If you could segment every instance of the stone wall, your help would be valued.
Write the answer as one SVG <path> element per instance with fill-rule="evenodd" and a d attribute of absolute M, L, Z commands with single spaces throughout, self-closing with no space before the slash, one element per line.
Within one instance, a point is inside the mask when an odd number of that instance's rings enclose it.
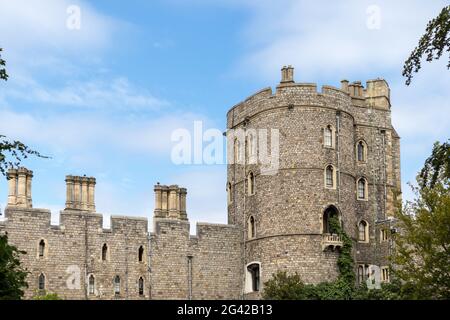
<path fill-rule="evenodd" d="M 43 291 L 39 290 L 38 281 L 40 275 L 45 274 L 45 291 L 55 293 L 65 299 L 234 299 L 240 298 L 242 280 L 237 276 L 242 269 L 240 240 L 241 232 L 235 226 L 202 223 L 198 224 L 196 237 L 189 234 L 189 222 L 183 218 L 154 218 L 154 233 L 147 233 L 147 218 L 111 216 L 111 229 L 103 229 L 102 214 L 72 209 L 61 211 L 60 225 L 50 225 L 50 210 L 15 207 L 9 206 L 5 211 L 6 219 L 0 222 L 0 232 L 7 232 L 10 243 L 27 252 L 22 258 L 22 264 L 30 273 L 27 279 L 29 286 L 24 297 L 29 299 Z M 120 276 L 120 294 L 115 293 L 114 280 L 116 276 Z M 39 257 L 39 244 L 42 239 L 45 243 L 44 256 Z M 94 276 L 94 292 L 89 291 L 88 278 Z M 139 278 L 145 283 L 143 293 L 139 292 Z M 102 249 L 106 243 L 106 255 L 103 256 Z M 139 262 L 139 253 L 141 246 L 143 251 Z"/>

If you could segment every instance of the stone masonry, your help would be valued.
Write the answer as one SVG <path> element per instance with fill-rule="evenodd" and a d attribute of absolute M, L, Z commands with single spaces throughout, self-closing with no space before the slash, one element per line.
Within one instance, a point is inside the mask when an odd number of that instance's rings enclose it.
<path fill-rule="evenodd" d="M 154 185 L 155 203 L 152 232 L 148 231 L 148 219 L 143 217 L 112 216 L 110 229 L 103 229 L 103 216 L 95 211 L 95 177 L 66 175 L 66 207 L 60 214 L 60 225 L 50 225 L 50 210 L 33 208 L 31 191 L 33 172 L 25 168 L 11 169 L 8 173 L 8 202 L 4 220 L 0 220 L 0 232 L 8 234 L 10 243 L 27 252 L 22 258 L 22 264 L 30 271 L 25 297 L 30 298 L 41 292 L 53 292 L 66 299 L 245 299 L 260 298 L 266 281 L 278 270 L 299 273 L 306 283 L 317 283 L 334 279 L 339 275 L 336 263 L 342 241 L 327 230 L 328 215 L 336 215 L 354 242 L 355 273 L 372 265 L 382 267 L 388 265 L 386 258 L 392 244 L 389 238 L 395 202 L 400 195 L 400 140 L 391 123 L 390 89 L 384 79 L 368 80 L 365 88 L 358 82 L 342 81 L 340 89 L 324 85 L 319 93 L 315 84 L 294 82 L 294 70 L 291 66 L 282 68 L 282 79 L 275 92 L 270 88 L 263 89 L 232 108 L 227 115 L 229 161 L 227 174 L 228 225 L 198 223 L 195 237 L 191 235 L 186 207 L 187 190 L 176 185 Z M 259 160 L 264 152 L 261 132 L 269 132 L 267 143 L 269 151 L 278 146 L 279 166 L 269 172 Z M 368 226 L 361 236 L 361 222 Z M 271 130 L 277 130 L 278 136 L 270 136 Z"/>

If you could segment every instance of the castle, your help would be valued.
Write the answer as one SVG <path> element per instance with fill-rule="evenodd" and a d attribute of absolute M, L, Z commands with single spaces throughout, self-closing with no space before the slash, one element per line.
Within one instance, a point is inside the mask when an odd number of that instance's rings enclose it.
<path fill-rule="evenodd" d="M 395 202 L 400 194 L 400 151 L 399 138 L 391 123 L 390 90 L 386 81 L 381 79 L 367 81 L 365 88 L 360 82 L 341 81 L 341 88 L 323 86 L 319 93 L 315 84 L 294 82 L 293 67 L 282 67 L 282 79 L 275 92 L 270 88 L 263 89 L 230 109 L 227 115 L 227 134 L 229 152 L 232 156 L 227 172 L 228 225 L 197 223 L 196 236 L 190 235 L 186 206 L 187 190 L 176 185 L 154 185 L 155 203 L 152 229 L 149 233 L 147 217 L 112 216 L 110 229 L 103 229 L 102 215 L 95 211 L 95 178 L 83 176 L 66 176 L 67 199 L 58 225 L 50 225 L 50 210 L 33 208 L 31 188 L 33 173 L 25 168 L 8 170 L 9 194 L 4 220 L 0 222 L 0 232 L 8 234 L 10 243 L 27 252 L 22 258 L 22 264 L 30 271 L 25 297 L 30 298 L 41 291 L 53 292 L 66 299 L 243 299 L 260 298 L 266 281 L 278 270 L 298 273 L 307 284 L 333 280 L 338 276 L 337 260 L 343 240 L 330 229 L 330 219 L 336 217 L 353 241 L 353 253 L 358 281 L 365 281 L 372 266 L 378 266 L 380 281 L 390 281 L 387 257 L 392 245 L 389 237 Z M 259 162 L 262 142 L 260 131 L 277 131 L 267 142 L 272 153 L 277 152 L 277 166 L 268 169 Z"/>

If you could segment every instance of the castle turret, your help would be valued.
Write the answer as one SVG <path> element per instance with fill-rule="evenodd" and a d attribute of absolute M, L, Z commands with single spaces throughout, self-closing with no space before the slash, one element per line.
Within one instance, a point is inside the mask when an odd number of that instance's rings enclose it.
<path fill-rule="evenodd" d="M 228 149 L 244 155 L 242 161 L 228 164 L 228 223 L 240 226 L 243 231 L 244 259 L 242 267 L 242 284 L 244 297 L 257 297 L 263 289 L 263 284 L 280 270 L 299 274 L 305 283 L 315 283 L 335 279 L 339 274 L 337 261 L 343 241 L 333 230 L 331 220 L 336 218 L 340 221 L 346 233 L 355 240 L 355 261 L 365 269 L 367 264 L 386 265 L 383 253 L 387 242 L 377 241 L 381 221 L 387 217 L 392 209 L 392 190 L 400 188 L 399 141 L 390 121 L 389 85 L 383 79 L 369 80 L 365 89 L 360 81 L 351 82 L 343 80 L 340 88 L 323 85 L 319 93 L 315 83 L 294 83 L 293 67 L 282 67 L 281 80 L 274 93 L 270 88 L 258 92 L 236 105 L 228 112 L 227 125 L 227 137 L 234 137 L 236 132 L 243 131 L 246 139 L 230 139 Z M 268 159 L 277 159 L 278 165 L 267 171 L 261 155 L 269 155 Z M 253 147 L 250 143 L 257 145 L 256 160 L 246 155 Z"/>

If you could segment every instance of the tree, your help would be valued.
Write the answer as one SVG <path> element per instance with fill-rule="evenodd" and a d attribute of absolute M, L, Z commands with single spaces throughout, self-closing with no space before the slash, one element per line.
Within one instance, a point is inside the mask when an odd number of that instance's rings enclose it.
<path fill-rule="evenodd" d="M 417 198 L 413 201 L 408 203 L 403 210 L 399 210 L 397 214 L 399 221 L 400 232 L 395 235 L 396 249 L 392 259 L 395 266 L 395 276 L 399 278 L 405 286 L 410 288 L 410 298 L 423 299 L 450 299 L 450 182 L 450 147 L 448 143 L 436 143 L 433 148 L 432 154 L 425 162 L 425 166 L 417 177 L 418 187 L 413 188 Z"/>
<path fill-rule="evenodd" d="M 15 167 L 19 166 L 22 160 L 27 158 L 30 155 L 32 155 L 43 158 L 49 158 L 42 155 L 38 152 L 31 149 L 20 141 L 10 140 L 5 136 L 0 134 L 0 173 L 5 175 L 8 167 Z M 2 59 L 0 54 L 0 75 L 0 80 L 8 80 L 8 75 L 4 67 L 5 65 L 5 60 Z M 7 161 L 7 156 L 12 159 Z M 3 50 L 4 49 L 0 48 L 0 53 Z"/>
<path fill-rule="evenodd" d="M 20 255 L 27 253 L 24 251 L 20 251 L 14 246 L 9 245 L 7 235 L 1 235 L 0 238 L 0 299 L 7 300 L 20 300 L 24 293 L 23 289 L 28 287 L 26 280 L 28 272 L 20 265 Z"/>
<path fill-rule="evenodd" d="M 0 48 L 0 79 L 6 81 L 8 78 L 8 76 L 4 67 L 5 65 L 5 59 L 4 61 L 1 57 L 1 52 L 4 49 Z"/>
<path fill-rule="evenodd" d="M 450 6 L 445 6 L 438 16 L 430 21 L 429 22 L 426 28 L 425 34 L 420 39 L 418 45 L 412 52 L 408 59 L 405 62 L 402 75 L 406 78 L 406 85 L 410 84 L 414 73 L 417 73 L 421 67 L 421 60 L 423 56 L 426 56 L 426 61 L 430 62 L 439 59 L 445 51 L 450 52 Z M 450 69 L 450 54 L 449 56 L 449 61 L 446 68 Z"/>

